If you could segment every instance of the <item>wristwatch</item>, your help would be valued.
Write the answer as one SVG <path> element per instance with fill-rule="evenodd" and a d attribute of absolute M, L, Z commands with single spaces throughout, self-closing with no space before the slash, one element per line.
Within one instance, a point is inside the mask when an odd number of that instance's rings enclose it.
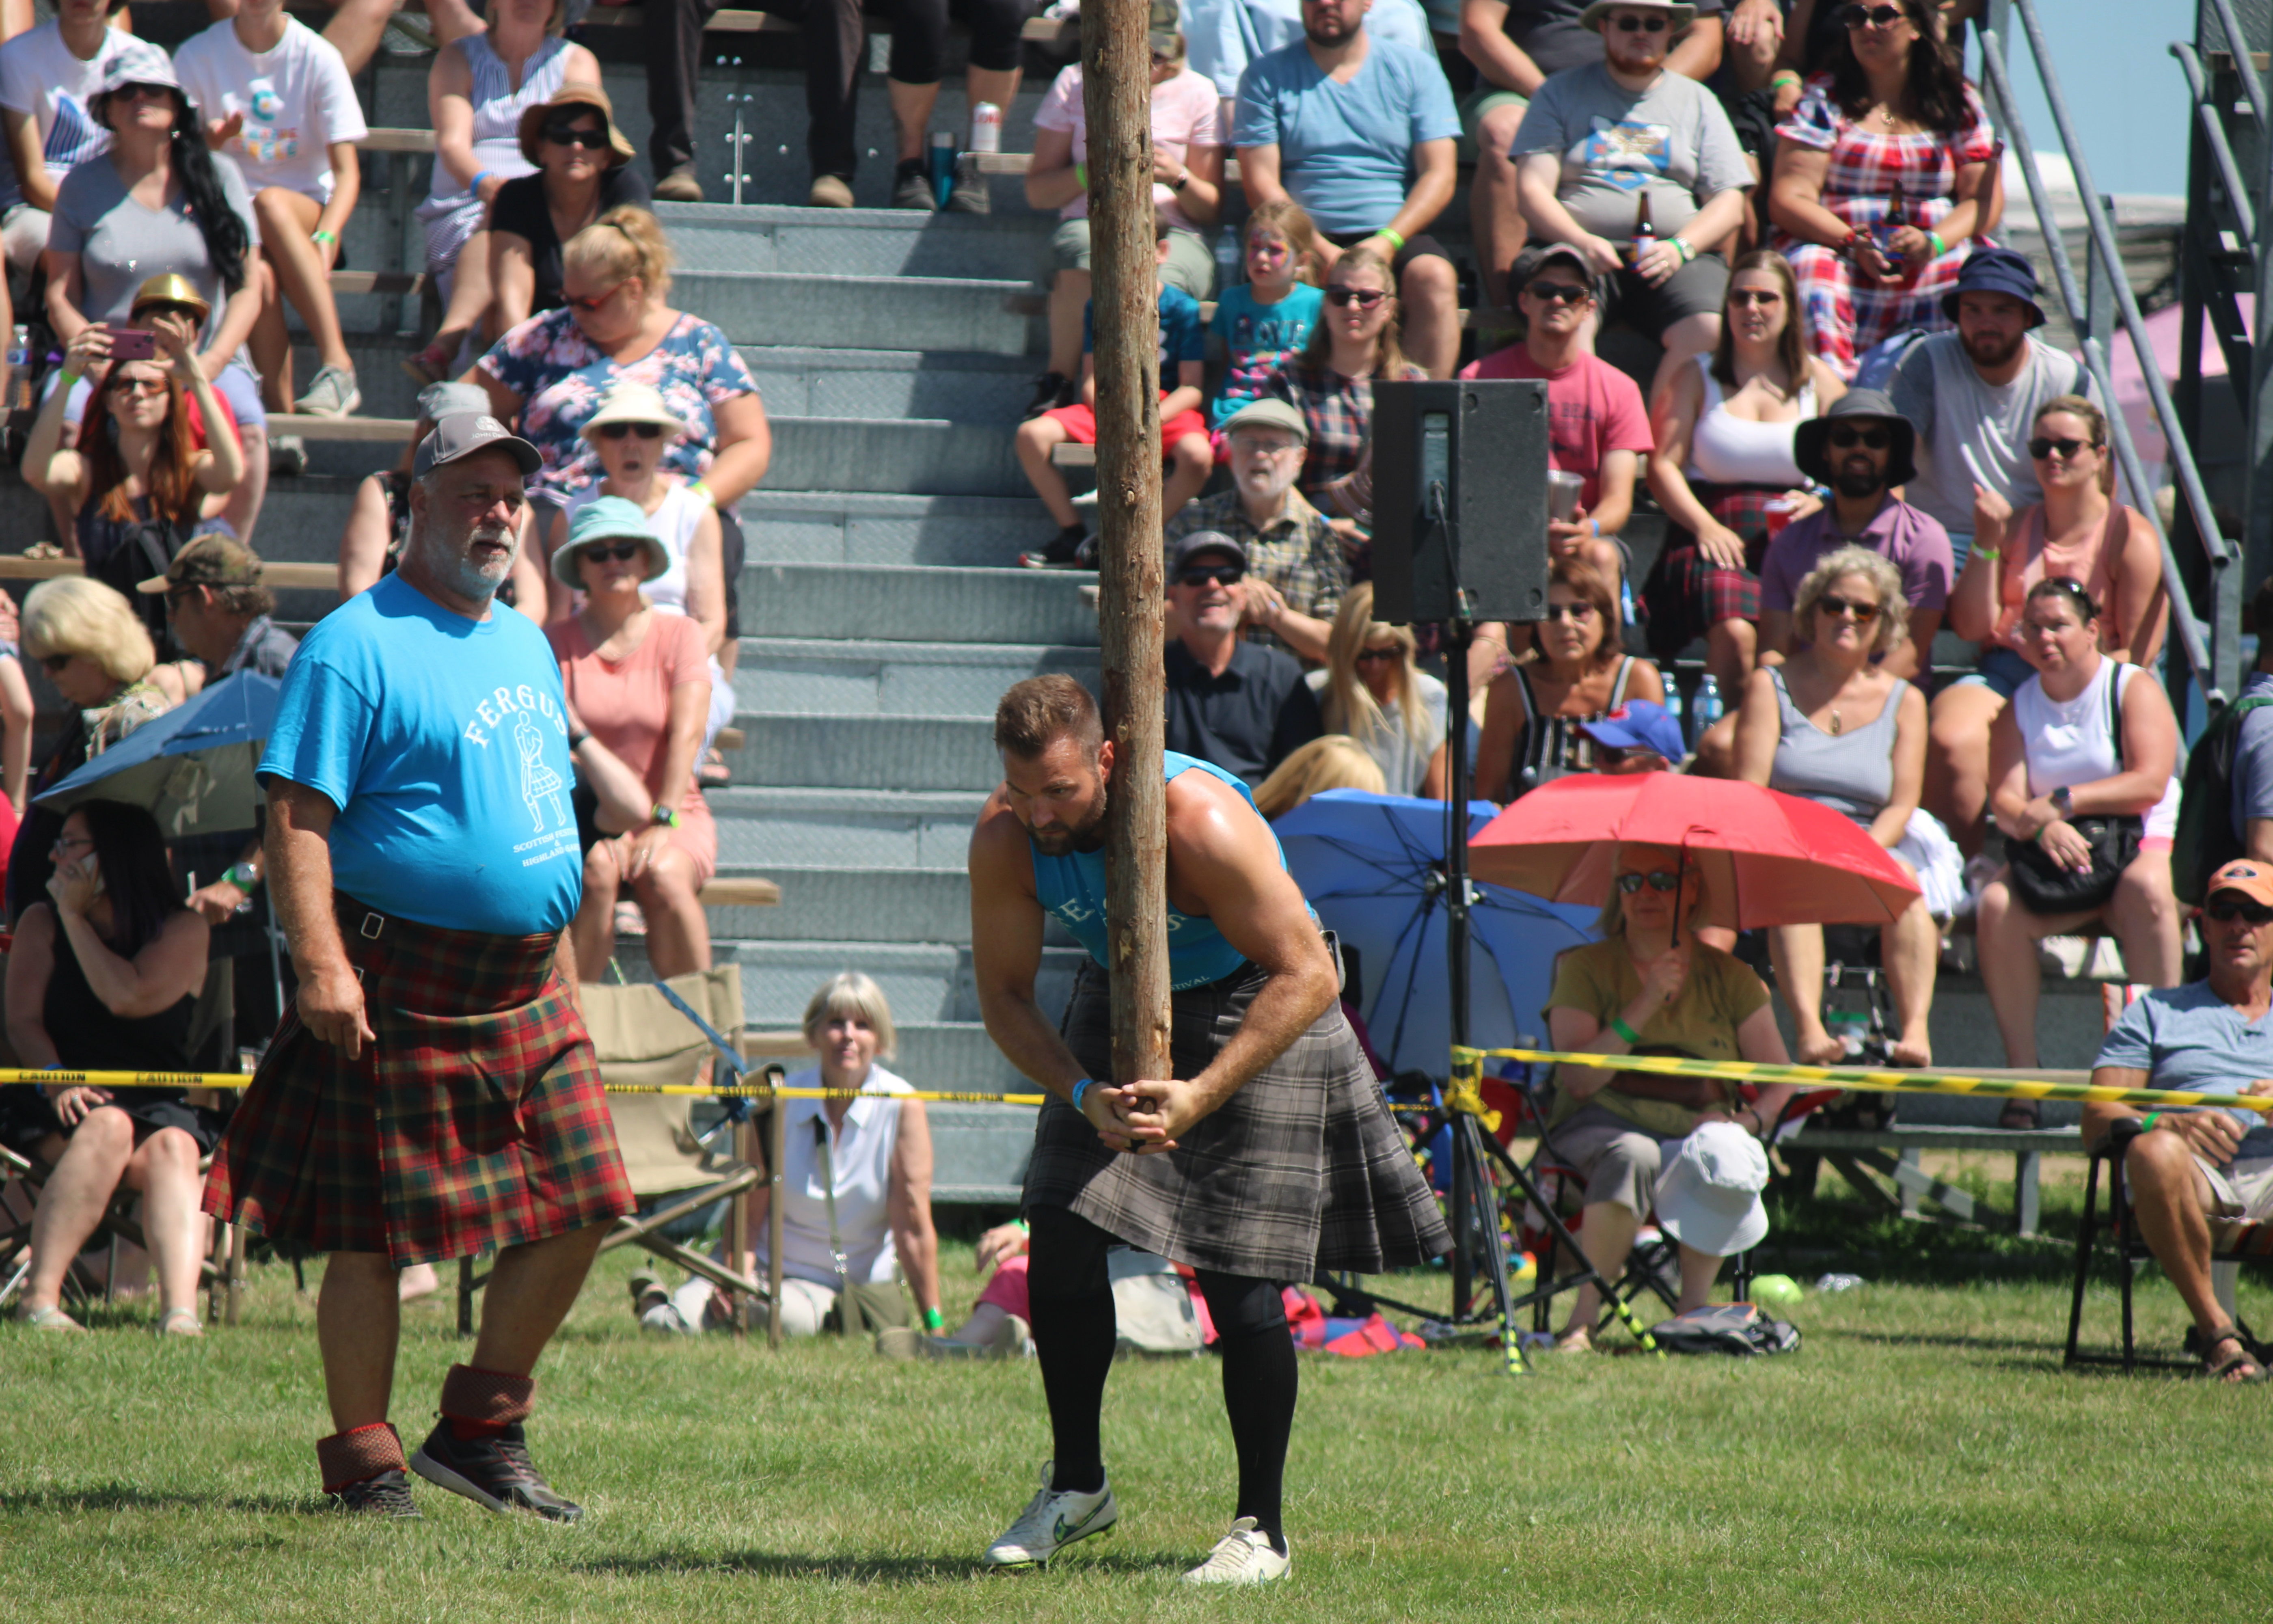
<path fill-rule="evenodd" d="M 667 807 L 661 803 L 656 803 L 651 809 L 650 817 L 653 823 L 677 830 L 681 827 L 681 815 L 675 809 Z"/>
<path fill-rule="evenodd" d="M 1188 168 L 1174 180 L 1169 183 L 1171 190 L 1181 192 L 1184 189 L 1190 177 Z"/>
<path fill-rule="evenodd" d="M 2070 787 L 2063 786 L 2052 791 L 2047 798 L 2052 807 L 2059 817 L 2066 819 L 2072 816 L 2072 795 Z"/>
<path fill-rule="evenodd" d="M 240 861 L 231 865 L 224 876 L 228 882 L 248 894 L 259 884 L 259 877 L 249 863 Z"/>

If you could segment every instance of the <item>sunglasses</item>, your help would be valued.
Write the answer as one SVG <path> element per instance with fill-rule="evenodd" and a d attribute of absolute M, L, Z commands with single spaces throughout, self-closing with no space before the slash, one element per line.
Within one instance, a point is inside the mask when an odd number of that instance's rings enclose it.
<path fill-rule="evenodd" d="M 1846 6 L 1839 14 L 1839 21 L 1849 31 L 1868 26 L 1890 26 L 1908 15 L 1901 6 L 1894 4 L 1866 6 L 1859 4 Z"/>
<path fill-rule="evenodd" d="M 1242 579 L 1246 572 L 1242 566 L 1227 564 L 1193 566 L 1180 571 L 1175 578 L 1177 584 L 1189 587 L 1235 584 Z"/>
<path fill-rule="evenodd" d="M 1758 305 L 1765 308 L 1781 304 L 1784 297 L 1780 292 L 1773 290 L 1746 289 L 1731 289 L 1728 296 L 1729 305 L 1742 308 Z"/>
<path fill-rule="evenodd" d="M 1837 617 L 1850 614 L 1858 624 L 1867 625 L 1877 618 L 1880 611 L 1879 604 L 1854 601 L 1835 594 L 1826 592 L 1817 598 L 1818 612 Z"/>
<path fill-rule="evenodd" d="M 633 278 L 626 278 L 598 295 L 583 297 L 566 297 L 564 302 L 569 308 L 589 313 L 596 312 L 612 298 L 626 286 Z"/>
<path fill-rule="evenodd" d="M 2261 926 L 2273 921 L 2273 909 L 2253 901 L 2234 898 L 2223 893 L 2205 905 L 2203 912 L 2209 918 L 2221 923 L 2231 922 L 2239 918 L 2254 926 Z"/>
<path fill-rule="evenodd" d="M 87 837 L 72 837 L 66 834 L 59 836 L 51 846 L 50 853 L 92 849 L 95 844 L 92 838 Z"/>
<path fill-rule="evenodd" d="M 76 656 L 71 653 L 53 653 L 41 658 L 40 663 L 44 670 L 51 676 L 60 673 Z"/>
<path fill-rule="evenodd" d="M 1583 285 L 1544 282 L 1534 280 L 1525 288 L 1527 296 L 1535 297 L 1544 304 L 1580 303 L 1591 297 L 1591 289 Z"/>
<path fill-rule="evenodd" d="M 164 379 L 154 379 L 130 377 L 113 380 L 108 387 L 111 393 L 133 396 L 160 397 L 166 393 L 169 386 Z"/>
<path fill-rule="evenodd" d="M 600 425 L 596 432 L 600 438 L 611 441 L 619 440 L 629 435 L 635 435 L 644 440 L 656 440 L 661 438 L 664 431 L 662 425 L 654 424 L 618 422 Z"/>
<path fill-rule="evenodd" d="M 175 93 L 170 86 L 144 83 L 129 83 L 110 93 L 114 98 L 122 101 L 146 99 L 172 98 Z"/>
<path fill-rule="evenodd" d="M 1393 645 L 1386 647 L 1369 647 L 1360 650 L 1354 657 L 1354 664 L 1365 665 L 1398 661 L 1401 657 L 1401 649 Z"/>
<path fill-rule="evenodd" d="M 585 550 L 585 558 L 601 561 L 626 561 L 643 554 L 647 549 L 647 543 L 637 540 L 625 540 L 610 546 L 595 545 Z"/>
<path fill-rule="evenodd" d="M 557 145 L 597 150 L 609 145 L 605 126 L 589 125 L 579 124 L 549 124 L 543 127 L 542 134 L 544 140 Z"/>
<path fill-rule="evenodd" d="M 1620 32 L 1631 34 L 1637 32 L 1659 34 L 1666 30 L 1667 19 L 1662 17 L 1639 17 L 1626 13 L 1615 19 L 1615 25 Z"/>
<path fill-rule="evenodd" d="M 1646 875 L 1630 872 L 1618 874 L 1616 883 L 1619 891 L 1626 896 L 1636 895 L 1647 884 L 1650 890 L 1662 893 L 1673 893 L 1680 888 L 1683 877 L 1674 871 L 1656 870 Z"/>
<path fill-rule="evenodd" d="M 2073 460 L 2087 447 L 2097 450 L 2097 443 L 2071 437 L 2039 437 L 2031 439 L 2027 445 L 2032 460 L 2048 460 L 2056 454 L 2063 461 Z"/>
<path fill-rule="evenodd" d="M 1842 427 L 1832 430 L 1828 437 L 1830 445 L 1843 449 L 1850 449 L 1859 445 L 1873 450 L 1885 450 L 1892 445 L 1894 437 L 1890 429 L 1879 428 L 1863 430 Z"/>
<path fill-rule="evenodd" d="M 1361 308 L 1369 310 L 1379 304 L 1390 296 L 1385 290 L 1352 288 L 1345 284 L 1327 287 L 1323 293 L 1326 302 L 1339 306 L 1355 305 Z"/>
<path fill-rule="evenodd" d="M 1550 621 L 1568 620 L 1574 623 L 1582 622 L 1594 616 L 1596 610 L 1594 605 L 1589 603 L 1580 602 L 1564 604 L 1549 603 L 1544 606 L 1542 613 L 1543 620 Z"/>

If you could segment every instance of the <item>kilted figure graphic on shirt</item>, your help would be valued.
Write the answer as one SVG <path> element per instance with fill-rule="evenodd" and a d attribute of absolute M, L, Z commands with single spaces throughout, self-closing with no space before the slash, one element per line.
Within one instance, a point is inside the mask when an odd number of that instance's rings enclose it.
<path fill-rule="evenodd" d="M 534 819 L 533 832 L 542 833 L 549 823 L 565 819 L 560 797 L 564 786 L 562 778 L 543 759 L 543 737 L 526 710 L 517 713 L 514 730 L 521 766 L 521 793 Z"/>
<path fill-rule="evenodd" d="M 1651 180 L 1665 177 L 1669 171 L 1672 132 L 1670 125 L 1634 122 L 1617 123 L 1597 115 L 1593 120 L 1593 132 L 1572 146 L 1566 162 L 1602 184 L 1631 192 L 1641 190 Z"/>

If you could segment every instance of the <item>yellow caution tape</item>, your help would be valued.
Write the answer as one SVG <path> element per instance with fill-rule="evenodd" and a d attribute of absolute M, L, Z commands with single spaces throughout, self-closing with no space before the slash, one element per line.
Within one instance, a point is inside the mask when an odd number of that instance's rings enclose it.
<path fill-rule="evenodd" d="M 609 1094 L 678 1095 L 702 1098 L 786 1099 L 912 1099 L 931 1102 L 988 1103 L 1039 1105 L 1049 1096 L 1039 1094 L 1009 1094 L 919 1091 L 904 1094 L 864 1094 L 859 1091 L 761 1086 L 709 1086 L 695 1085 L 608 1085 L 604 1086 Z M 23 1083 L 92 1086 L 112 1090 L 140 1088 L 242 1090 L 253 1080 L 250 1073 L 180 1073 L 55 1070 L 0 1069 L 0 1084 Z"/>
<path fill-rule="evenodd" d="M 2245 1109 L 2273 1116 L 2273 1095 L 2247 1095 L 2147 1088 L 2127 1089 L 2026 1078 L 1992 1077 L 1936 1071 L 1830 1067 L 1790 1064 L 1706 1061 L 1684 1057 L 1508 1049 L 1482 1050 L 1455 1046 L 1451 1052 L 1455 1076 L 1474 1075 L 1489 1058 L 1764 1083 L 1789 1083 L 1854 1091 L 1976 1095 L 1988 1098 L 2047 1099 L 2172 1108 L 2196 1106 Z"/>

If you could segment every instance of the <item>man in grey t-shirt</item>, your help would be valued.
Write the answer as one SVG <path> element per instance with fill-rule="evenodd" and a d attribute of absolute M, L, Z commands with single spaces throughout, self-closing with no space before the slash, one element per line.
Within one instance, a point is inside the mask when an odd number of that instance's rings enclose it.
<path fill-rule="evenodd" d="M 1972 543 L 1976 485 L 2003 498 L 2014 512 L 2043 500 L 2027 447 L 2036 415 L 2046 402 L 2067 394 L 2088 394 L 2088 375 L 2082 363 L 2051 348 L 2032 335 L 2044 322 L 2035 272 L 2025 256 L 2007 248 L 1976 251 L 1942 304 L 1956 329 L 1928 335 L 1912 345 L 1900 364 L 1889 391 L 1898 410 L 1917 427 L 1919 477 L 1908 497 L 1950 531 L 1960 568 Z"/>
<path fill-rule="evenodd" d="M 1662 0 L 1595 0 L 1582 16 L 1604 39 L 1604 62 L 1550 76 L 1533 99 L 1510 149 L 1523 214 L 1536 242 L 1568 243 L 1580 251 L 1599 279 L 1605 320 L 1623 319 L 1666 347 L 1650 398 L 1654 401 L 1682 366 L 1718 342 L 1728 266 L 1712 249 L 1736 230 L 1744 219 L 1744 195 L 1755 180 L 1726 114 L 1710 91 L 1665 67 L 1670 35 L 1693 16 L 1693 7 Z M 1638 244 L 1638 226 L 1645 211 L 1654 243 Z"/>

